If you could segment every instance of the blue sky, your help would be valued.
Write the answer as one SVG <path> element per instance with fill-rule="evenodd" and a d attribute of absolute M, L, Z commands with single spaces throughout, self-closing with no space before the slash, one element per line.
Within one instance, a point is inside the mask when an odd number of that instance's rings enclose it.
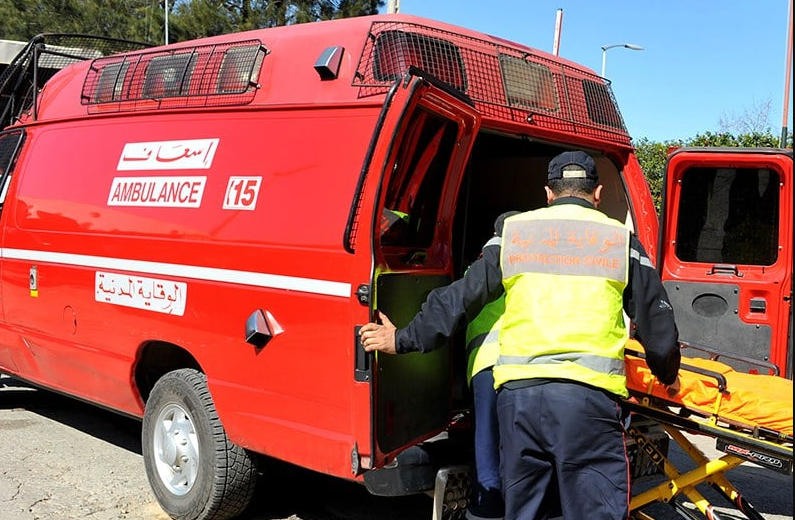
<path fill-rule="evenodd" d="M 793 135 L 792 80 L 785 123 L 784 91 L 788 62 L 787 46 L 790 0 L 634 0 L 492 0 L 483 2 L 443 0 L 399 0 L 399 12 L 435 19 L 498 36 L 547 52 L 553 52 L 557 11 L 563 9 L 558 55 L 602 73 L 602 46 L 627 43 L 643 46 L 641 51 L 613 47 L 606 52 L 605 76 L 609 79 L 629 131 L 635 140 L 645 137 L 653 141 L 688 139 L 700 133 L 720 131 L 720 119 L 732 121 L 769 104 L 769 129 L 778 138 L 784 124 Z"/>

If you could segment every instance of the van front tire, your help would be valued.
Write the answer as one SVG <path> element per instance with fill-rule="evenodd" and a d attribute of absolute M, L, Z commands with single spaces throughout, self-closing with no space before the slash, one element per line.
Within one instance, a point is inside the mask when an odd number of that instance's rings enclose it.
<path fill-rule="evenodd" d="M 229 441 L 218 417 L 203 373 L 192 369 L 181 369 L 167 373 L 156 383 L 146 404 L 142 428 L 142 451 L 147 477 L 154 494 L 163 510 L 173 518 L 179 520 L 224 520 L 233 518 L 245 510 L 253 496 L 257 474 L 255 462 L 249 453 Z"/>

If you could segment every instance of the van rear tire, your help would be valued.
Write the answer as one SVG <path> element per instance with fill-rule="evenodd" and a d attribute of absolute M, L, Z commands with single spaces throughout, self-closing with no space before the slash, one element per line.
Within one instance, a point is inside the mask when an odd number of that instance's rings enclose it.
<path fill-rule="evenodd" d="M 179 520 L 227 520 L 239 515 L 249 505 L 255 489 L 257 472 L 254 458 L 245 450 L 229 441 L 217 414 L 203 373 L 192 369 L 181 369 L 167 373 L 156 383 L 146 404 L 142 428 L 142 451 L 147 477 L 154 494 L 163 510 L 173 518 Z"/>

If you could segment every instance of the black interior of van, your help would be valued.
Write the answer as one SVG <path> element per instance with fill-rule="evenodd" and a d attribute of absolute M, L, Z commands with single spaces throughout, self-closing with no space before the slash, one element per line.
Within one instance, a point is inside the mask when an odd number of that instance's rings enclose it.
<path fill-rule="evenodd" d="M 453 230 L 453 252 L 456 278 L 462 276 L 466 269 L 478 256 L 482 247 L 493 233 L 495 219 L 504 212 L 513 210 L 526 211 L 546 206 L 547 202 L 544 188 L 546 184 L 548 163 L 556 155 L 568 149 L 553 144 L 535 141 L 525 136 L 515 136 L 481 131 L 476 140 L 468 163 L 459 195 Z M 611 161 L 587 149 L 595 158 L 603 187 L 600 209 L 610 216 L 623 222 L 628 222 L 628 204 L 625 189 L 617 168 Z"/>

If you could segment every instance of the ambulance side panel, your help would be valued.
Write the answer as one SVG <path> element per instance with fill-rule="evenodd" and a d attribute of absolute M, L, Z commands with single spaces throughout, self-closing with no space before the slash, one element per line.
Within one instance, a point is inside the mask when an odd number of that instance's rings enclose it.
<path fill-rule="evenodd" d="M 361 165 L 379 111 L 370 109 L 318 110 L 228 111 L 216 113 L 114 117 L 30 127 L 2 212 L 2 260 L 1 271 L 4 347 L 12 364 L 2 367 L 31 381 L 140 418 L 145 396 L 136 395 L 136 387 L 148 388 L 175 356 L 185 357 L 206 373 L 215 403 L 230 440 L 244 447 L 313 468 L 313 460 L 348 461 L 356 440 L 352 424 L 369 424 L 368 392 L 354 392 L 354 323 L 368 322 L 368 307 L 355 300 L 356 285 L 369 282 L 371 263 L 366 245 L 359 257 L 343 249 L 343 237 Z M 270 319 L 275 336 L 261 349 L 246 342 L 246 319 L 259 310 Z M 350 465 L 322 469 L 338 475 L 350 475 Z M 369 221 L 361 223 L 363 236 L 369 236 Z M 365 428 L 358 434 L 366 441 L 369 433 Z M 338 131 L 344 119 L 346 132 Z"/>

